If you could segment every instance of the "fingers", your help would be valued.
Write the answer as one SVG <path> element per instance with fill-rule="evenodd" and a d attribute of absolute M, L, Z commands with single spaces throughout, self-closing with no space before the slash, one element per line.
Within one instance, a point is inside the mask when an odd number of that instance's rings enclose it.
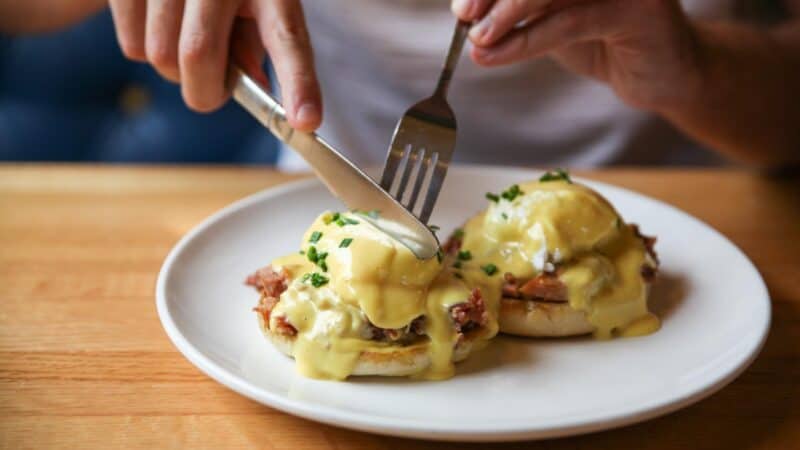
<path fill-rule="evenodd" d="M 578 43 L 601 38 L 615 31 L 620 24 L 618 9 L 614 7 L 617 2 L 599 1 L 579 3 L 551 14 L 524 28 L 514 31 L 496 45 L 489 47 L 475 47 L 472 51 L 472 57 L 479 64 L 486 66 L 496 66 L 543 55 L 559 48 Z"/>
<path fill-rule="evenodd" d="M 453 0 L 451 4 L 451 10 L 461 20 L 469 22 L 476 20 L 483 17 L 495 0 Z"/>
<path fill-rule="evenodd" d="M 180 33 L 178 48 L 178 62 L 182 93 L 185 102 L 192 109 L 203 112 L 211 111 L 221 106 L 228 97 L 225 85 L 230 37 L 239 2 L 211 0 L 188 0 L 184 7 L 183 24 Z"/>
<path fill-rule="evenodd" d="M 147 0 L 147 7 L 145 33 L 145 48 L 147 59 L 163 77 L 174 82 L 180 82 L 180 76 L 178 60 L 178 45 L 181 27 L 181 23 L 184 10 L 183 0 Z"/>
<path fill-rule="evenodd" d="M 497 0 L 488 11 L 471 29 L 469 36 L 474 45 L 486 47 L 494 45 L 516 30 L 538 20 L 543 17 L 580 2 L 595 1 L 603 0 Z"/>
<path fill-rule="evenodd" d="M 264 72 L 262 66 L 265 55 L 265 50 L 260 37 L 257 25 L 253 20 L 240 18 L 236 20 L 232 37 L 231 49 L 232 57 L 239 66 L 252 78 L 261 83 L 263 87 L 269 88 L 269 81 Z"/>
<path fill-rule="evenodd" d="M 265 45 L 269 48 L 281 87 L 289 121 L 295 127 L 302 130 L 313 130 L 320 125 L 322 114 L 321 96 L 313 65 L 312 49 L 299 0 L 274 0 L 259 2 L 204 0 L 110 0 L 111 6 L 120 47 L 128 58 L 150 62 L 161 75 L 170 80 L 181 83 L 182 94 L 187 105 L 197 111 L 210 111 L 222 105 L 228 96 L 225 84 L 229 52 L 233 51 L 239 63 L 251 76 L 266 85 L 267 79 L 261 68 Z M 236 30 L 233 29 L 237 14 L 257 21 L 245 19 L 238 20 Z"/>
<path fill-rule="evenodd" d="M 121 49 L 123 53 L 127 58 L 138 61 L 146 61 L 146 54 L 144 40 L 145 27 L 146 5 L 145 1 L 139 0 L 110 0 L 110 7 L 118 41 Z"/>
<path fill-rule="evenodd" d="M 487 14 L 470 29 L 469 37 L 474 44 L 480 46 L 491 46 L 511 31 L 517 24 L 543 14 L 550 4 L 552 0 L 498 0 Z"/>
<path fill-rule="evenodd" d="M 322 107 L 320 91 L 314 68 L 312 49 L 300 2 L 296 0 L 272 0 L 268 5 L 263 2 L 254 3 L 253 7 L 263 42 L 267 49 L 281 88 L 282 99 L 289 123 L 295 128 L 305 131 L 312 131 L 320 125 L 322 118 Z"/>

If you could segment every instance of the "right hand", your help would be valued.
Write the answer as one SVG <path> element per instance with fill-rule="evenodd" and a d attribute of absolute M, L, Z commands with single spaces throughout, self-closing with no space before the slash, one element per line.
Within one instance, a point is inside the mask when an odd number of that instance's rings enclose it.
<path fill-rule="evenodd" d="M 300 0 L 109 0 L 119 43 L 125 56 L 133 60 L 149 62 L 163 77 L 180 84 L 183 97 L 187 105 L 193 110 L 205 112 L 219 108 L 230 96 L 224 83 L 230 56 L 249 74 L 267 86 L 268 80 L 261 68 L 266 48 L 281 87 L 282 99 L 290 125 L 304 131 L 312 131 L 318 127 L 322 118 L 321 96 L 314 69 L 312 50 Z"/>

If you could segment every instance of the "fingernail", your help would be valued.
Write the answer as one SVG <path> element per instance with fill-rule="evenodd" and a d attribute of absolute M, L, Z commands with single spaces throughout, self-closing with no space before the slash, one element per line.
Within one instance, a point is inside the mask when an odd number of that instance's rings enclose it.
<path fill-rule="evenodd" d="M 487 15 L 482 19 L 475 25 L 470 29 L 469 36 L 473 41 L 480 42 L 484 36 L 488 33 L 489 29 L 491 26 L 491 16 Z"/>
<path fill-rule="evenodd" d="M 318 118 L 318 111 L 317 107 L 312 104 L 307 103 L 302 105 L 297 112 L 296 118 L 298 122 L 302 122 L 308 124 L 315 122 Z"/>
<path fill-rule="evenodd" d="M 460 17 L 467 17 L 472 9 L 472 0 L 453 0 L 451 5 L 451 9 L 453 13 Z"/>

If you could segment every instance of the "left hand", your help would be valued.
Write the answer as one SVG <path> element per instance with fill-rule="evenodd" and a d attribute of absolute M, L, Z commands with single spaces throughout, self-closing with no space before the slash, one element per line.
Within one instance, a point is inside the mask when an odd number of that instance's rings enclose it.
<path fill-rule="evenodd" d="M 542 56 L 551 56 L 569 70 L 608 83 L 623 101 L 637 108 L 659 111 L 690 102 L 702 86 L 702 53 L 692 25 L 684 13 L 678 0 L 453 0 L 452 9 L 461 20 L 476 21 L 468 35 L 473 44 L 471 55 L 476 63 L 486 66 L 497 66 Z"/>

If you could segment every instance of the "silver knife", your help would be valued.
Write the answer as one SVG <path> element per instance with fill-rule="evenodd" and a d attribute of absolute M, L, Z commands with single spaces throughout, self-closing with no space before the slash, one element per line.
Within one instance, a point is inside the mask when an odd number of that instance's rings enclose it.
<path fill-rule="evenodd" d="M 378 215 L 364 215 L 364 218 L 406 246 L 420 259 L 428 259 L 436 256 L 439 251 L 439 243 L 435 235 L 428 227 L 383 189 L 370 177 L 316 134 L 297 130 L 291 127 L 286 118 L 284 108 L 258 83 L 237 66 L 231 65 L 228 71 L 228 84 L 235 100 L 242 106 L 279 139 L 294 150 L 308 163 L 325 186 L 351 210 L 364 211 L 379 211 Z"/>

